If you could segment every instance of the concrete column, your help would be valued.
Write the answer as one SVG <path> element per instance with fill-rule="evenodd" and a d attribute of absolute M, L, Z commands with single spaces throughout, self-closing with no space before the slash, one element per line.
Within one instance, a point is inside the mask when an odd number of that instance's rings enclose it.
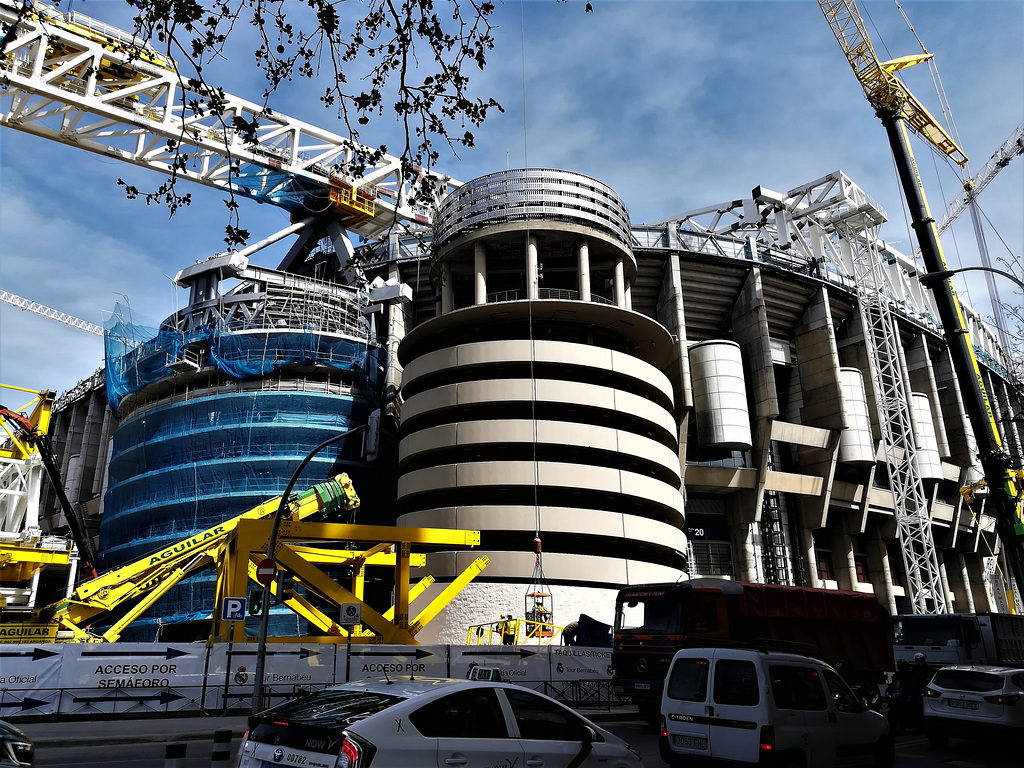
<path fill-rule="evenodd" d="M 970 582 L 966 559 L 962 553 L 956 551 L 956 556 L 959 562 L 959 570 L 963 588 L 963 594 L 966 606 L 966 611 L 970 613 L 976 613 L 974 597 Z"/>
<path fill-rule="evenodd" d="M 812 530 L 806 527 L 801 529 L 800 534 L 800 544 L 803 550 L 807 576 L 809 582 L 806 586 L 817 588 L 822 588 L 823 586 L 818 574 L 818 563 L 815 550 Z"/>
<path fill-rule="evenodd" d="M 953 610 L 955 610 L 955 596 L 951 588 L 944 559 L 940 559 L 938 564 L 941 583 L 947 605 L 954 606 Z"/>
<path fill-rule="evenodd" d="M 735 554 L 734 569 L 737 580 L 748 582 L 764 582 L 758 571 L 758 560 L 754 542 L 754 535 L 757 524 L 745 522 L 738 509 L 732 509 L 727 512 L 727 517 L 733 536 L 732 546 Z"/>
<path fill-rule="evenodd" d="M 620 256 L 616 261 L 614 271 L 613 283 L 614 295 L 614 301 L 616 305 L 621 308 L 625 308 L 625 293 L 624 266 L 622 258 Z"/>
<path fill-rule="evenodd" d="M 896 613 L 896 599 L 892 583 L 892 574 L 885 540 L 879 532 L 874 542 L 877 560 L 880 566 L 882 594 L 880 597 L 876 588 L 876 595 L 892 615 Z"/>
<path fill-rule="evenodd" d="M 487 277 L 486 273 L 487 265 L 486 250 L 483 242 L 478 240 L 474 245 L 475 296 L 474 297 L 474 305 L 481 305 L 487 303 Z"/>
<path fill-rule="evenodd" d="M 442 279 L 443 281 L 441 291 L 441 314 L 445 315 L 452 312 L 454 308 L 454 301 L 452 283 L 452 278 L 449 264 L 445 261 L 442 265 Z"/>
<path fill-rule="evenodd" d="M 858 584 L 856 570 L 856 564 L 852 537 L 845 530 L 835 533 L 832 539 L 833 557 L 833 564 L 836 569 L 836 578 L 840 589 L 856 590 Z"/>
<path fill-rule="evenodd" d="M 628 310 L 632 310 L 631 291 L 631 281 L 624 281 L 624 308 Z"/>
<path fill-rule="evenodd" d="M 588 302 L 592 300 L 590 280 L 590 270 L 589 247 L 587 241 L 583 240 L 577 244 L 578 270 L 578 277 L 580 300 Z"/>
<path fill-rule="evenodd" d="M 530 235 L 527 248 L 527 299 L 534 300 L 539 298 L 539 273 L 538 242 L 534 235 Z"/>
<path fill-rule="evenodd" d="M 848 426 L 843 405 L 839 355 L 828 295 L 823 288 L 818 290 L 808 304 L 802 317 L 795 328 L 795 345 L 799 368 L 801 395 L 800 422 L 807 426 L 833 430 L 827 449 L 804 447 L 798 451 L 797 461 L 801 473 L 822 478 L 822 493 L 819 497 L 802 496 L 799 501 L 802 522 L 810 529 L 825 527 L 840 435 L 840 431 Z"/>

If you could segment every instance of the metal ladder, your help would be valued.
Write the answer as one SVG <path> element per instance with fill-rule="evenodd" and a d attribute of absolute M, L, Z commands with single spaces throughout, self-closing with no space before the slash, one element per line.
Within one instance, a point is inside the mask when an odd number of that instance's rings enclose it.
<path fill-rule="evenodd" d="M 787 547 L 783 516 L 784 508 L 784 500 L 778 491 L 765 489 L 763 495 L 760 528 L 762 543 L 762 561 L 766 584 L 792 585 L 789 563 L 789 551 Z M 768 469 L 775 470 L 775 449 L 773 443 L 769 448 Z"/>

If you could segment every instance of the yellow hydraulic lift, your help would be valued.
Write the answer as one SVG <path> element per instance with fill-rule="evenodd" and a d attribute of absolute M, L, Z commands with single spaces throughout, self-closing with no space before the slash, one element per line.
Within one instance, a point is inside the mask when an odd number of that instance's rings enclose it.
<path fill-rule="evenodd" d="M 302 522 L 313 514 L 354 509 L 360 502 L 348 476 L 343 474 L 290 498 L 279 535 L 275 558 L 308 592 L 328 604 L 360 603 L 364 627 L 353 627 L 351 642 L 416 644 L 415 635 L 467 584 L 487 565 L 487 558 L 479 558 L 410 623 L 408 604 L 433 581 L 429 577 L 409 590 L 409 568 L 425 564 L 425 555 L 411 553 L 412 546 L 470 547 L 479 544 L 479 531 L 405 528 Z M 37 613 L 34 620 L 39 626 L 58 631 L 57 641 L 115 642 L 126 628 L 175 585 L 201 569 L 215 565 L 218 569 L 217 605 L 224 596 L 245 596 L 250 578 L 255 579 L 255 563 L 265 558 L 272 519 L 281 504 L 278 496 L 245 513 L 80 585 L 70 598 Z M 274 642 L 334 642 L 348 640 L 347 631 L 306 598 L 287 589 L 283 603 L 311 623 L 318 634 L 286 638 L 270 638 Z M 361 600 L 364 566 L 391 565 L 395 568 L 396 607 L 382 615 Z M 233 632 L 225 627 L 215 606 L 209 606 L 215 620 L 211 639 L 246 642 L 244 622 L 236 622 Z M 317 567 L 322 565 L 349 567 L 353 576 L 348 588 L 341 586 Z M 90 631 L 90 626 L 107 614 L 128 608 L 102 635 Z M 338 543 L 377 542 L 361 551 L 337 548 Z M 308 542 L 332 542 L 336 547 L 310 548 Z"/>
<path fill-rule="evenodd" d="M 38 502 L 41 449 L 38 438 L 48 432 L 55 393 L 0 384 L 0 390 L 30 396 L 28 401 L 11 410 L 0 405 L 0 512 L 0 530 L 5 534 L 0 539 L 0 584 L 24 584 L 30 582 L 40 570 L 52 566 L 68 566 L 71 552 L 70 544 L 54 546 L 53 537 L 45 540 L 38 528 L 38 513 L 29 509 Z M 5 600 L 0 595 L 0 608 Z"/>

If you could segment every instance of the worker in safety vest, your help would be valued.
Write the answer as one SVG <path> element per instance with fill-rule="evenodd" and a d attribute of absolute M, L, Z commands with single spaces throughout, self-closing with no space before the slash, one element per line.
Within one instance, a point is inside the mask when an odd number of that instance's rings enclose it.
<path fill-rule="evenodd" d="M 516 630 L 514 618 L 512 614 L 508 614 L 507 618 L 503 615 L 504 620 L 501 624 L 502 628 L 501 630 L 502 640 L 503 645 L 514 645 L 516 637 Z"/>

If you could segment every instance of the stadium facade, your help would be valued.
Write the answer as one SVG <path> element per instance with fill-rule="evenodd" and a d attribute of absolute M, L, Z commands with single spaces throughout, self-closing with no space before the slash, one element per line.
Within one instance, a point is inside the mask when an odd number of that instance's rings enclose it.
<path fill-rule="evenodd" d="M 980 479 L 974 442 L 945 343 L 916 261 L 885 243 L 880 235 L 887 214 L 840 171 L 782 194 L 758 187 L 746 197 L 652 225 L 631 224 L 624 203 L 603 183 L 571 172 L 533 169 L 499 172 L 468 183 L 442 201 L 431 234 L 398 235 L 366 251 L 376 259 L 357 282 L 328 248 L 285 270 L 264 270 L 232 256 L 216 257 L 178 274 L 179 283 L 191 287 L 190 305 L 147 333 L 123 319 L 109 327 L 105 410 L 98 382 L 63 397 L 54 428 L 72 498 L 96 520 L 105 564 L 114 565 L 280 492 L 304 454 L 330 434 L 364 423 L 374 409 L 383 408 L 379 453 L 370 463 L 356 441 L 325 457 L 306 474 L 311 481 L 344 467 L 365 500 L 358 521 L 482 530 L 481 552 L 432 554 L 427 569 L 441 585 L 463 570 L 465 556 L 488 555 L 492 564 L 419 638 L 462 643 L 467 626 L 521 611 L 536 562 L 534 539 L 543 541 L 542 565 L 559 625 L 585 614 L 610 622 L 616 587 L 711 574 L 750 581 L 850 589 L 873 593 L 891 612 L 913 612 L 915 581 L 904 565 L 901 521 L 907 492 L 925 500 L 927 545 L 934 547 L 946 603 L 956 612 L 1006 609 L 997 541 L 982 491 L 964 496 L 959 490 Z M 1007 451 L 1021 457 L 1021 387 L 994 333 L 967 308 L 972 338 Z M 209 610 L 200 588 L 162 607 L 162 622 Z M 908 418 L 896 450 L 880 404 L 895 391 Z M 893 451 L 915 455 L 914 488 L 892 487 Z M 882 370 L 897 371 L 893 391 Z"/>

